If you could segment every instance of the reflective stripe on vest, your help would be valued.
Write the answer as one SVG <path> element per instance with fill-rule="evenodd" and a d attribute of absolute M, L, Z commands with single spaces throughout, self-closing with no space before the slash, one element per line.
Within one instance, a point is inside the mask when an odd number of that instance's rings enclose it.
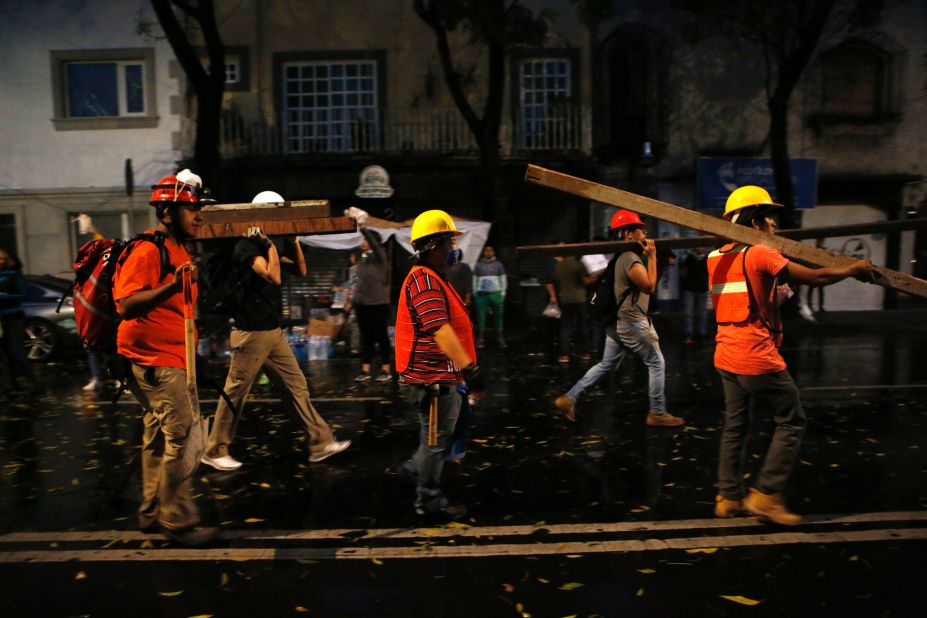
<path fill-rule="evenodd" d="M 407 300 L 409 294 L 408 290 L 413 273 L 427 267 L 419 266 L 414 266 L 405 279 L 401 289 L 395 329 L 395 349 L 396 369 L 401 375 L 408 368 L 411 358 L 414 339 L 414 326 Z M 449 322 L 464 349 L 472 360 L 476 362 L 475 342 L 473 336 L 473 329 L 466 306 L 456 291 L 431 269 L 427 269 L 429 275 L 441 281 L 442 287 L 447 303 Z"/>
<path fill-rule="evenodd" d="M 750 297 L 744 267 L 744 253 L 749 249 L 749 245 L 742 245 L 728 244 L 709 254 L 707 264 L 709 275 L 709 285 L 717 323 L 737 323 L 746 321 L 750 315 Z"/>

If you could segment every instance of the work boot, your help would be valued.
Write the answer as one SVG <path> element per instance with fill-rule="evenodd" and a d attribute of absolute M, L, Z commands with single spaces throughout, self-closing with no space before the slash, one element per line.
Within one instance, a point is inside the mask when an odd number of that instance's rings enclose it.
<path fill-rule="evenodd" d="M 743 502 L 743 508 L 748 512 L 754 515 L 780 525 L 787 526 L 798 525 L 802 520 L 801 516 L 789 511 L 780 494 L 766 494 L 754 488 L 750 488 L 748 496 Z"/>
<path fill-rule="evenodd" d="M 716 504 L 714 511 L 716 517 L 723 518 L 729 518 L 737 516 L 741 516 L 746 514 L 743 507 L 743 500 L 735 500 L 726 498 L 718 494 L 715 499 Z"/>
<path fill-rule="evenodd" d="M 676 427 L 684 424 L 684 420 L 680 417 L 674 416 L 668 413 L 659 413 L 649 412 L 646 418 L 646 425 L 651 426 L 657 426 Z"/>
<path fill-rule="evenodd" d="M 575 407 L 575 402 L 568 394 L 564 394 L 554 399 L 554 404 L 564 415 L 567 420 L 572 422 L 576 422 Z"/>

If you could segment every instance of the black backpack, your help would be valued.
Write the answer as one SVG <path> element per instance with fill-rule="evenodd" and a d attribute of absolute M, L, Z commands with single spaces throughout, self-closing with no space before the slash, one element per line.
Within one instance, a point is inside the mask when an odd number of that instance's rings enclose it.
<path fill-rule="evenodd" d="M 629 295 L 635 294 L 632 301 L 636 302 L 636 288 L 631 286 L 626 289 L 620 299 L 616 299 L 614 291 L 615 285 L 615 267 L 620 254 L 616 254 L 608 263 L 604 272 L 597 282 L 593 295 L 589 302 L 590 306 L 590 314 L 596 322 L 607 324 L 616 321 L 619 309 Z"/>
<path fill-rule="evenodd" d="M 205 314 L 217 314 L 230 316 L 240 301 L 244 285 L 247 279 L 245 270 L 240 262 L 235 258 L 234 249 L 239 239 L 232 239 L 225 242 L 207 259 L 202 271 L 206 291 L 201 297 L 201 307 Z"/>

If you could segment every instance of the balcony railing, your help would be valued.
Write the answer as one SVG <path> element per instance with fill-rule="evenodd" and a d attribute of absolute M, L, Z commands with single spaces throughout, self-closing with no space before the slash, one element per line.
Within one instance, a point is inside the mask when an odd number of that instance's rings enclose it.
<path fill-rule="evenodd" d="M 478 153 L 476 142 L 460 113 L 456 109 L 408 110 L 381 109 L 367 119 L 356 118 L 335 122 L 279 127 L 247 122 L 240 118 L 225 116 L 221 124 L 220 153 L 226 159 L 254 156 L 318 153 L 359 153 L 430 154 L 474 156 Z M 499 130 L 503 156 L 510 157 L 530 152 L 551 151 L 592 152 L 592 115 L 589 108 L 582 106 L 560 106 L 550 109 L 544 117 L 506 119 Z M 185 136 L 185 148 L 191 151 L 195 126 L 191 124 Z"/>

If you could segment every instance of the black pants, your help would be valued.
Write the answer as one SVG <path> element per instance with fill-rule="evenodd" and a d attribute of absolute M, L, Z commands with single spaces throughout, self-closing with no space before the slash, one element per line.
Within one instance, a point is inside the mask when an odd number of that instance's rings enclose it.
<path fill-rule="evenodd" d="M 2 321 L 3 334 L 2 339 L 2 351 L 9 365 L 10 378 L 25 377 L 31 381 L 35 380 L 33 369 L 26 352 L 25 345 L 25 320 L 20 317 Z"/>
<path fill-rule="evenodd" d="M 560 345 L 559 349 L 561 355 L 568 355 L 571 351 L 571 346 L 575 353 L 587 353 L 587 340 L 586 305 L 583 301 L 582 303 L 561 303 Z"/>
<path fill-rule="evenodd" d="M 355 305 L 354 307 L 360 332 L 361 344 L 361 359 L 363 364 L 371 364 L 374 354 L 374 346 L 379 343 L 379 350 L 382 365 L 389 365 L 391 358 L 391 348 L 387 329 L 390 313 L 388 304 L 378 305 Z"/>

